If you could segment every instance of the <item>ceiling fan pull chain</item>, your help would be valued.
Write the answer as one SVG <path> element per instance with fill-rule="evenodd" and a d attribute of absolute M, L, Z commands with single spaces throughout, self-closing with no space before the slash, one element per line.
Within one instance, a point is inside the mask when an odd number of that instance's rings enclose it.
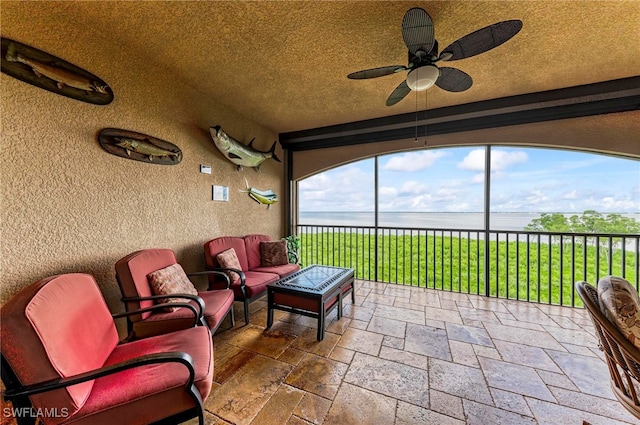
<path fill-rule="evenodd" d="M 425 132 L 424 147 L 427 147 L 427 125 L 428 105 L 428 91 L 425 91 L 425 126 Z"/>
<path fill-rule="evenodd" d="M 414 143 L 417 143 L 418 141 L 418 92 L 415 92 L 415 134 Z"/>

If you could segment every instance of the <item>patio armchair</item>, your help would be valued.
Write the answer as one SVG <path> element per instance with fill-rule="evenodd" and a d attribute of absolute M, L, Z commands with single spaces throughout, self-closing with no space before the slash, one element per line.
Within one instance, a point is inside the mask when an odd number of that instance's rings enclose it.
<path fill-rule="evenodd" d="M 602 287 L 598 290 L 586 282 L 577 282 L 575 286 L 580 297 L 594 325 L 600 348 L 603 351 L 610 375 L 610 384 L 614 395 L 626 409 L 636 417 L 640 419 L 640 357 L 639 340 L 635 340 L 635 344 L 630 341 L 629 337 L 624 335 L 619 326 L 610 320 L 603 311 L 605 303 L 599 293 L 602 293 Z M 600 280 L 597 286 L 606 285 L 610 287 L 611 279 L 619 279 L 628 285 L 629 294 L 635 292 L 635 298 L 638 298 L 637 290 L 621 278 L 608 276 Z M 627 309 L 628 314 L 624 314 L 627 323 L 637 319 L 629 316 L 631 310 Z M 638 305 L 632 307 L 638 314 Z"/>
<path fill-rule="evenodd" d="M 205 325 L 214 333 L 228 314 L 229 314 L 232 328 L 235 324 L 233 308 L 234 295 L 229 286 L 229 280 L 224 273 L 217 271 L 204 271 L 186 274 L 178 264 L 174 252 L 169 249 L 146 249 L 131 253 L 118 261 L 115 266 L 116 278 L 122 294 L 122 300 L 127 311 L 138 310 L 168 299 L 173 304 L 167 308 L 128 315 L 127 324 L 130 338 L 144 338 L 190 327 L 196 324 Z M 197 291 L 187 277 L 201 276 L 216 275 L 221 279 L 226 279 L 226 284 L 215 290 Z M 157 291 L 163 292 L 157 295 Z"/>
<path fill-rule="evenodd" d="M 18 424 L 34 424 L 38 421 L 46 425 L 79 424 L 144 424 L 177 423 L 196 417 L 203 424 L 203 402 L 211 391 L 213 376 L 213 350 L 209 328 L 201 326 L 137 341 L 120 343 L 114 319 L 139 312 L 112 315 L 93 277 L 86 274 L 74 273 L 45 278 L 25 288 L 3 305 L 0 312 L 2 379 L 5 386 L 4 398 L 12 403 L 13 408 L 3 413 L 11 412 Z M 142 310 L 165 308 L 160 304 Z"/>

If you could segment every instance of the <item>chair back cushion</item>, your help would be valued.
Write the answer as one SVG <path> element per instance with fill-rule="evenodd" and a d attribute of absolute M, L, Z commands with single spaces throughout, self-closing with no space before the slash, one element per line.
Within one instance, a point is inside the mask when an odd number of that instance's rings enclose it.
<path fill-rule="evenodd" d="M 102 367 L 118 343 L 118 334 L 109 310 L 93 276 L 75 273 L 56 276 L 44 279 L 29 286 L 21 291 L 2 307 L 1 322 L 2 353 L 23 386 L 52 379 L 68 377 Z M 30 396 L 35 408 L 67 408 L 70 416 L 83 406 L 93 387 L 93 380 L 63 389 Z"/>
<path fill-rule="evenodd" d="M 636 289 L 627 281 L 621 277 L 611 276 L 607 276 L 599 280 L 597 290 L 600 308 L 603 313 L 621 332 L 633 345 L 640 348 L 640 298 Z"/>
<path fill-rule="evenodd" d="M 230 237 L 226 236 L 224 237 L 220 237 L 206 242 L 204 246 L 206 265 L 212 268 L 218 268 L 220 265 L 216 258 L 219 253 L 233 247 L 240 264 L 242 272 L 249 270 L 247 259 L 247 253 L 245 247 L 245 241 L 239 237 Z"/>
<path fill-rule="evenodd" d="M 151 273 L 177 263 L 174 252 L 169 249 L 146 249 L 129 254 L 118 261 L 115 266 L 116 274 L 121 291 L 123 297 L 145 297 L 154 295 L 148 280 L 147 275 Z M 151 301 L 133 301 L 125 303 L 128 311 L 152 306 L 155 302 Z M 148 312 L 138 315 L 134 315 L 130 316 L 130 321 L 135 322 L 144 319 L 150 316 L 152 312 Z"/>
<path fill-rule="evenodd" d="M 251 234 L 244 237 L 245 244 L 247 253 L 248 265 L 249 270 L 252 270 L 256 268 L 261 267 L 262 260 L 260 247 L 260 242 L 267 242 L 271 241 L 271 237 L 267 235 L 257 234 Z"/>

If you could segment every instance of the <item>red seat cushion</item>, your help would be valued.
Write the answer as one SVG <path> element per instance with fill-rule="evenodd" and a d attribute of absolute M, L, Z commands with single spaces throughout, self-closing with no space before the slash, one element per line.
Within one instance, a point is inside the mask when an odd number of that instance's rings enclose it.
<path fill-rule="evenodd" d="M 135 338 L 145 338 L 152 336 L 175 331 L 187 328 L 193 325 L 194 319 L 193 312 L 185 308 L 181 308 L 173 312 L 166 312 L 162 310 L 156 312 L 145 319 L 133 323 L 133 334 Z M 224 318 L 234 301 L 234 292 L 231 290 L 222 289 L 213 291 L 202 291 L 197 293 L 204 302 L 205 306 L 204 317 L 208 325 L 211 329 L 215 329 Z M 188 302 L 195 307 L 197 312 L 198 307 L 193 301 Z"/>
<path fill-rule="evenodd" d="M 280 278 L 277 274 L 256 272 L 252 271 L 245 272 L 246 280 L 246 285 L 245 290 L 248 298 L 252 298 L 265 292 L 268 284 L 276 281 Z M 235 295 L 237 300 L 242 300 L 243 298 L 239 283 L 232 286 Z"/>
<path fill-rule="evenodd" d="M 229 310 L 232 306 L 234 301 L 234 292 L 230 289 L 226 290 L 206 291 L 202 291 L 197 294 L 204 300 L 205 308 L 204 317 L 208 325 L 212 329 L 216 329 L 219 324 L 224 318 Z"/>
<path fill-rule="evenodd" d="M 299 270 L 300 270 L 300 266 L 296 264 L 285 264 L 285 265 L 266 267 L 259 267 L 252 270 L 256 272 L 273 273 L 278 274 L 281 278 L 289 275 Z"/>
<path fill-rule="evenodd" d="M 134 368 L 123 372 L 96 379 L 92 392 L 84 406 L 77 414 L 78 423 L 109 423 L 144 424 L 159 420 L 171 413 L 177 413 L 194 406 L 193 400 L 184 393 L 184 384 L 188 376 L 188 371 L 183 365 L 176 363 L 161 363 Z M 127 343 L 116 347 L 104 365 L 110 365 L 148 354 L 177 351 L 187 352 L 193 359 L 195 367 L 195 384 L 203 399 L 207 398 L 211 390 L 213 374 L 213 349 L 209 330 L 205 327 L 197 327 Z"/>
<path fill-rule="evenodd" d="M 174 312 L 167 312 L 163 310 L 158 310 L 146 318 L 132 323 L 133 327 L 133 338 L 146 338 L 157 335 L 168 333 L 187 328 L 192 326 L 194 322 L 194 315 L 192 311 L 185 308 L 181 308 Z M 197 312 L 199 307 L 192 301 L 188 302 L 193 305 Z"/>

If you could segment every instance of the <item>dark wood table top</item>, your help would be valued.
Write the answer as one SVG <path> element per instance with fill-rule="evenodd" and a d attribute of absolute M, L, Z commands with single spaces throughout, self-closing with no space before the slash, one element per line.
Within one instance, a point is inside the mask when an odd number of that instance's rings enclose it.
<path fill-rule="evenodd" d="M 318 265 L 312 265 L 276 282 L 266 285 L 274 289 L 289 289 L 298 292 L 321 295 L 331 290 L 345 279 L 353 276 L 354 270 L 349 268 Z"/>

